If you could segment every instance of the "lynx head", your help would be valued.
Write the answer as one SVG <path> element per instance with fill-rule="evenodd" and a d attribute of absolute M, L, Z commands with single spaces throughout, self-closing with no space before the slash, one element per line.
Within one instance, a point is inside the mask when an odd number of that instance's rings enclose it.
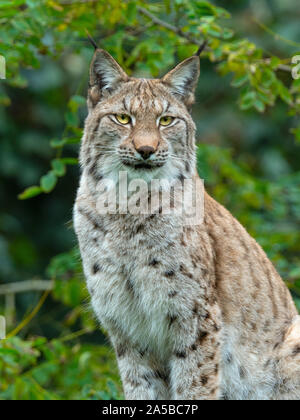
<path fill-rule="evenodd" d="M 198 56 L 192 56 L 181 63 L 161 79 L 141 79 L 130 77 L 126 74 L 115 60 L 104 50 L 97 49 L 92 60 L 90 71 L 90 86 L 88 96 L 88 106 L 89 112 L 85 125 L 85 131 L 81 151 L 81 163 L 87 175 L 97 181 L 105 177 L 117 181 L 119 171 L 127 171 L 129 178 L 142 178 L 148 182 L 152 179 L 162 179 L 175 180 L 193 176 L 195 169 L 195 147 L 194 142 L 195 126 L 189 112 L 194 100 L 194 91 L 198 80 L 200 64 Z"/>

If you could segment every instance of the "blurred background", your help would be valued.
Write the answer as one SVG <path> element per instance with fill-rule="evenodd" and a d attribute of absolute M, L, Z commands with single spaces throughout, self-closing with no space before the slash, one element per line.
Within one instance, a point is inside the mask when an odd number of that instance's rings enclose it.
<path fill-rule="evenodd" d="M 298 0 L 235 0 L 209 2 L 183 1 L 122 2 L 84 1 L 14 1 L 0 4 L 0 53 L 7 59 L 7 80 L 0 80 L 0 290 L 0 314 L 7 315 L 9 339 L 0 343 L 0 399 L 113 399 L 122 397 L 113 354 L 103 334 L 96 325 L 90 310 L 72 225 L 72 209 L 79 177 L 79 169 L 76 161 L 83 124 L 86 113 L 85 98 L 87 90 L 89 64 L 94 50 L 86 40 L 86 30 L 131 73 L 149 77 L 161 75 L 178 61 L 194 53 L 198 47 L 189 39 L 209 39 L 209 48 L 202 58 L 201 73 L 193 115 L 197 124 L 198 168 L 209 192 L 235 215 L 264 248 L 290 288 L 300 310 L 300 141 L 299 118 L 300 84 L 292 80 L 289 68 L 291 57 L 300 52 L 300 9 Z M 151 15 L 182 29 L 188 38 L 181 37 L 153 21 Z M 30 290 L 17 293 L 8 286 L 19 282 L 26 282 Z M 217 8 L 225 7 L 232 17 Z"/>

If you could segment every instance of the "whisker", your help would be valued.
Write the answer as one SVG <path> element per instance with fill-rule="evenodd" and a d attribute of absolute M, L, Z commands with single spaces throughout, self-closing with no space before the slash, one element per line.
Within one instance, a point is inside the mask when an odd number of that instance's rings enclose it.
<path fill-rule="evenodd" d="M 173 153 L 169 153 L 171 154 L 169 156 L 181 159 L 183 159 L 183 157 L 181 156 L 179 156 Z"/>
<path fill-rule="evenodd" d="M 105 147 L 95 146 L 96 149 L 104 150 L 111 151 L 115 151 L 116 149 Z"/>
<path fill-rule="evenodd" d="M 98 143 L 93 146 L 98 147 L 104 147 L 115 148 L 115 146 L 112 146 L 104 144 L 102 144 Z"/>
<path fill-rule="evenodd" d="M 180 157 L 171 155 L 169 156 L 174 160 L 181 161 L 179 162 L 184 162 L 184 159 Z"/>
<path fill-rule="evenodd" d="M 110 156 L 116 154 L 115 152 L 111 151 L 100 151 L 102 152 L 98 152 L 102 154 L 98 157 L 105 156 Z"/>

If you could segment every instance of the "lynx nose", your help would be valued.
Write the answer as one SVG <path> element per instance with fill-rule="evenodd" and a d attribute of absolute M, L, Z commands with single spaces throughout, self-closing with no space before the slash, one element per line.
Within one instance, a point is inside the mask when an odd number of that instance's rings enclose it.
<path fill-rule="evenodd" d="M 139 148 L 138 147 L 137 151 L 145 161 L 146 160 L 155 152 L 155 149 L 153 147 L 149 146 L 143 146 Z"/>

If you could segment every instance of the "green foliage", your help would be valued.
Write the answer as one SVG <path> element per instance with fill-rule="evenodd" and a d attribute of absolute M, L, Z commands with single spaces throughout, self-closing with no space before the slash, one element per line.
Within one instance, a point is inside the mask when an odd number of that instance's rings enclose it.
<path fill-rule="evenodd" d="M 295 42 L 300 36 L 297 8 L 299 0 L 265 2 L 228 0 L 225 11 L 216 1 L 180 0 L 170 1 L 104 0 L 1 0 L 0 5 L 0 54 L 5 56 L 7 64 L 7 81 L 0 80 L 0 190 L 0 282 L 21 281 L 38 276 L 53 280 L 54 287 L 40 311 L 21 331 L 19 335 L 0 342 L 0 399 L 118 399 L 122 397 L 113 351 L 105 342 L 105 332 L 99 330 L 88 303 L 88 296 L 72 229 L 67 228 L 78 180 L 78 149 L 86 110 L 85 103 L 88 68 L 94 49 L 86 41 L 88 31 L 98 42 L 100 47 L 107 49 L 129 73 L 147 77 L 158 77 L 179 61 L 193 54 L 204 39 L 209 43 L 201 61 L 202 73 L 193 114 L 198 127 L 198 170 L 209 192 L 233 213 L 264 248 L 289 286 L 300 311 L 300 174 L 299 170 L 300 152 L 300 81 L 291 78 L 291 57 L 299 54 L 300 45 Z M 40 296 L 34 292 L 18 296 L 16 317 L 19 324 L 37 306 Z M 0 314 L 5 302 L 0 299 Z"/>
<path fill-rule="evenodd" d="M 62 54 L 71 38 L 75 46 L 75 40 L 86 36 L 86 31 L 95 33 L 100 24 L 101 47 L 108 49 L 130 73 L 134 70 L 155 76 L 164 71 L 174 63 L 174 54 L 176 50 L 180 58 L 185 58 L 195 52 L 195 45 L 207 38 L 209 47 L 207 57 L 212 63 L 218 63 L 218 69 L 222 75 L 233 74 L 232 86 L 240 90 L 240 106 L 242 110 L 254 109 L 262 113 L 279 99 L 288 105 L 291 113 L 300 114 L 300 84 L 289 77 L 284 84 L 278 71 L 282 66 L 290 63 L 291 57 L 282 59 L 274 55 L 270 56 L 252 42 L 236 37 L 232 29 L 224 25 L 224 19 L 229 20 L 231 14 L 209 2 L 191 0 L 155 2 L 145 5 L 143 1 L 89 1 L 83 2 L 44 0 L 21 0 L 2 4 L 1 34 L 0 53 L 5 56 L 9 64 L 7 76 L 10 85 L 24 87 L 28 83 L 21 74 L 20 69 L 25 67 L 38 68 L 43 57 L 48 56 L 54 58 Z M 63 145 L 80 141 L 81 133 L 79 126 L 78 110 L 85 102 L 84 98 L 76 94 L 70 99 L 65 117 L 65 133 L 71 133 L 72 137 L 65 136 L 50 143 L 52 147 L 58 148 L 57 157 L 61 156 Z M 58 177 L 63 176 L 65 168 L 58 171 L 52 170 L 41 178 L 41 190 L 34 189 L 35 196 L 39 192 L 49 193 L 54 189 Z M 21 195 L 21 199 L 30 198 L 32 190 Z M 156 16 L 163 20 L 162 24 L 156 24 Z M 174 20 L 178 23 L 172 31 Z"/>
<path fill-rule="evenodd" d="M 119 381 L 116 364 L 112 350 L 105 346 L 99 346 L 78 343 L 72 346 L 67 342 L 74 337 L 70 336 L 57 340 L 48 341 L 40 337 L 24 341 L 17 337 L 0 342 L 0 400 L 99 400 L 122 399 L 121 388 Z"/>

